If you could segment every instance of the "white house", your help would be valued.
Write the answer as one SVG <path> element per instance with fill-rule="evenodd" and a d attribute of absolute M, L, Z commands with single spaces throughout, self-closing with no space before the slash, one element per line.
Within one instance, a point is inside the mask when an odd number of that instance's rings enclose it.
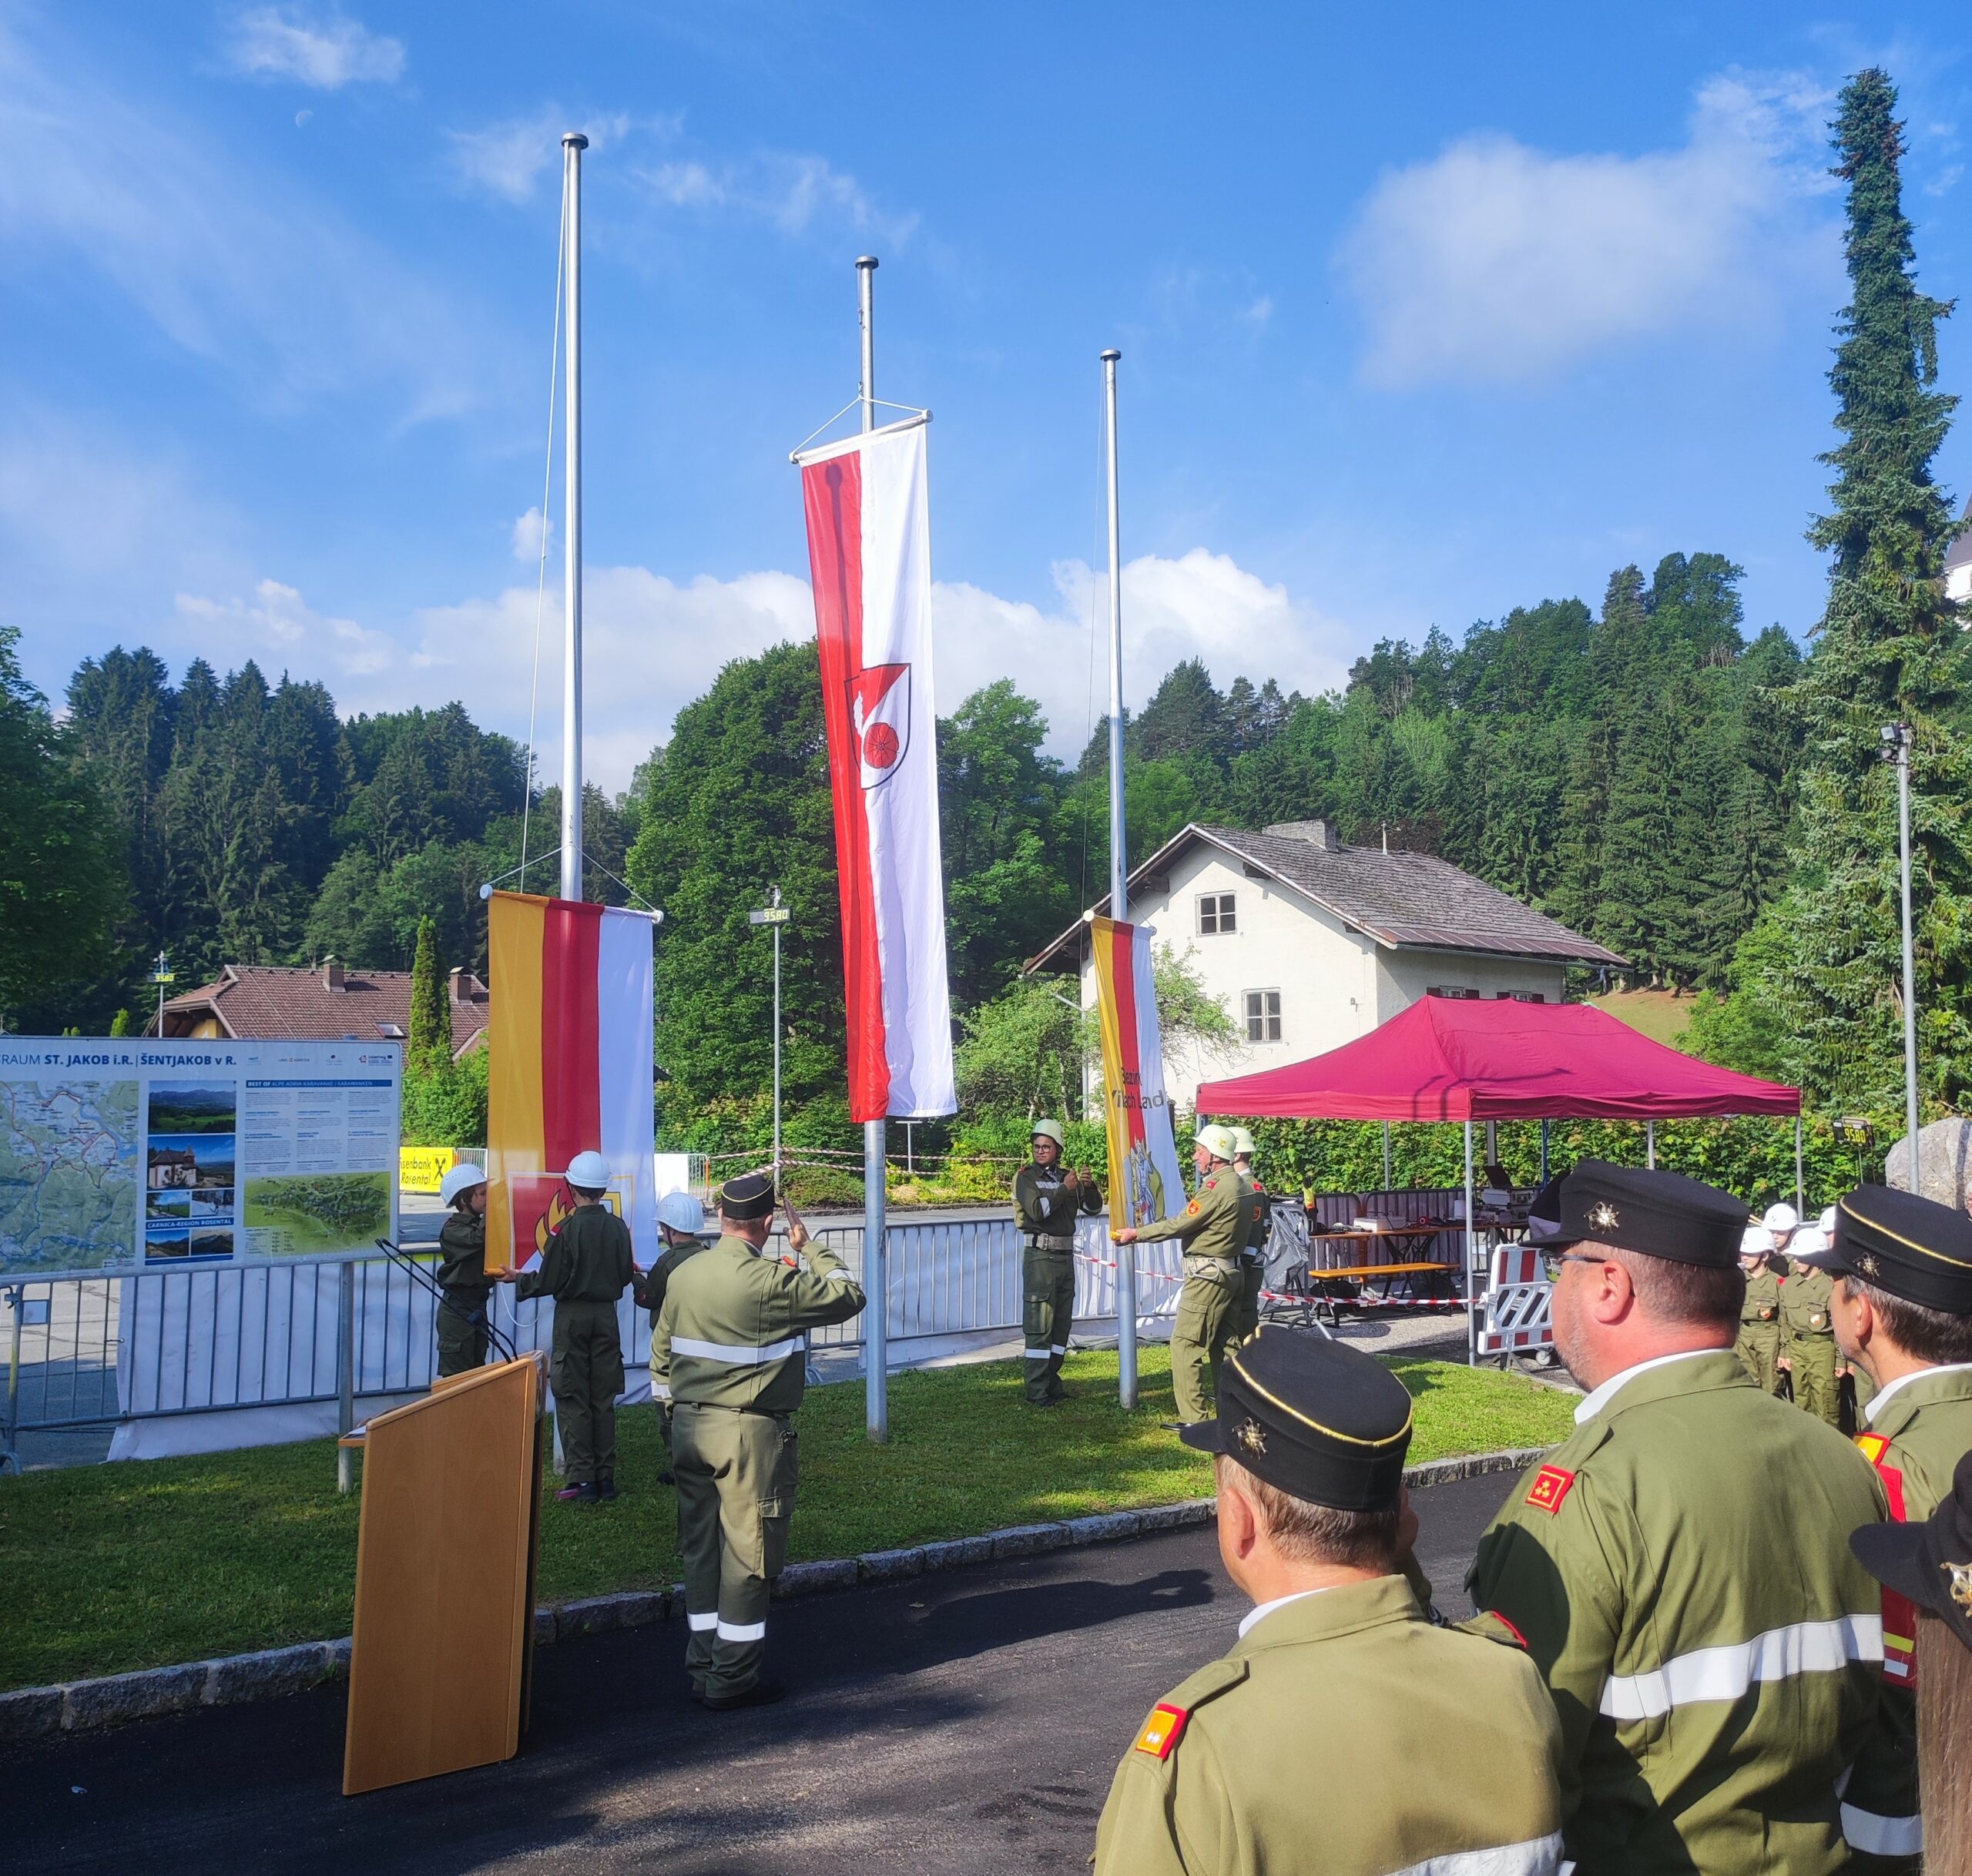
<path fill-rule="evenodd" d="M 1948 549 L 1943 564 L 1947 598 L 1972 608 L 1972 532 L 1961 534 Z M 1960 519 L 1972 520 L 1972 498 L 1969 498 Z"/>
<path fill-rule="evenodd" d="M 1191 958 L 1207 990 L 1222 999 L 1244 1030 L 1245 1042 L 1226 1060 L 1197 1060 L 1189 1050 L 1166 1054 L 1165 1082 L 1173 1102 L 1189 1107 L 1199 1081 L 1269 1069 L 1319 1054 L 1366 1033 L 1427 994 L 1561 1002 L 1568 965 L 1623 969 L 1625 960 L 1445 861 L 1427 855 L 1341 845 L 1330 822 L 1316 820 L 1271 825 L 1259 833 L 1191 823 L 1136 869 L 1128 885 L 1131 916 Z M 1084 922 L 1078 921 L 1028 963 L 1028 971 L 1080 968 L 1082 1006 L 1093 1007 L 1097 989 Z"/>

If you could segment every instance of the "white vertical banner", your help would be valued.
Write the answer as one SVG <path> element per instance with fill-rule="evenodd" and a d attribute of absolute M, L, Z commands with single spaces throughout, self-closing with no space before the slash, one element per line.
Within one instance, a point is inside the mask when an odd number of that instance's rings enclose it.
<path fill-rule="evenodd" d="M 602 1153 L 612 1169 L 612 1180 L 639 1258 L 652 1262 L 660 1252 L 655 1216 L 654 1103 L 653 921 L 647 915 L 612 908 L 602 915 L 597 951 L 597 1060 Z"/>

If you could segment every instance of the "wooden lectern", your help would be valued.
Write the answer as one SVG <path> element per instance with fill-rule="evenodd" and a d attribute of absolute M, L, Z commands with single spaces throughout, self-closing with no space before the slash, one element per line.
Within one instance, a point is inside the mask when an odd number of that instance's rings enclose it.
<path fill-rule="evenodd" d="M 531 1670 L 544 1381 L 539 1358 L 532 1355 L 451 1378 L 424 1399 L 371 1420 L 362 1436 L 364 1458 L 343 1791 L 345 1796 L 512 1757 L 525 1724 Z"/>

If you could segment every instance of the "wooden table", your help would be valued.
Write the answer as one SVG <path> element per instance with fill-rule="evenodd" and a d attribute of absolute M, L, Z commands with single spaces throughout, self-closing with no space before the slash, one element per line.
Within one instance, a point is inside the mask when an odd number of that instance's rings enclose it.
<path fill-rule="evenodd" d="M 1325 1316 L 1332 1325 L 1338 1321 L 1337 1303 L 1361 1301 L 1361 1287 L 1380 1281 L 1382 1287 L 1372 1300 L 1375 1303 L 1387 1302 L 1394 1281 L 1430 1273 L 1451 1278 L 1454 1293 L 1444 1300 L 1457 1304 L 1458 1265 L 1420 1256 L 1444 1231 L 1459 1229 L 1455 1221 L 1420 1223 L 1343 1231 L 1311 1231 L 1309 1237 L 1310 1261 L 1296 1286 L 1309 1298 L 1301 1312 L 1304 1320 Z M 1330 1248 L 1342 1251 L 1347 1261 L 1330 1267 L 1318 1266 L 1314 1259 Z M 1331 1286 L 1357 1285 L 1347 1291 Z"/>

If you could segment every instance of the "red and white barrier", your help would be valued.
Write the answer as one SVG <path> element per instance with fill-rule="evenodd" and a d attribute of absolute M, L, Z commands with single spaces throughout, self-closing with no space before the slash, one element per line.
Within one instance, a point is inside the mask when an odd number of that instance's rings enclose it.
<path fill-rule="evenodd" d="M 1477 1352 L 1481 1355 L 1535 1352 L 1554 1346 L 1551 1313 L 1551 1287 L 1546 1278 L 1541 1251 L 1518 1243 L 1499 1245 L 1493 1254 L 1491 1285 L 1484 1299 L 1484 1313 L 1477 1337 Z"/>

